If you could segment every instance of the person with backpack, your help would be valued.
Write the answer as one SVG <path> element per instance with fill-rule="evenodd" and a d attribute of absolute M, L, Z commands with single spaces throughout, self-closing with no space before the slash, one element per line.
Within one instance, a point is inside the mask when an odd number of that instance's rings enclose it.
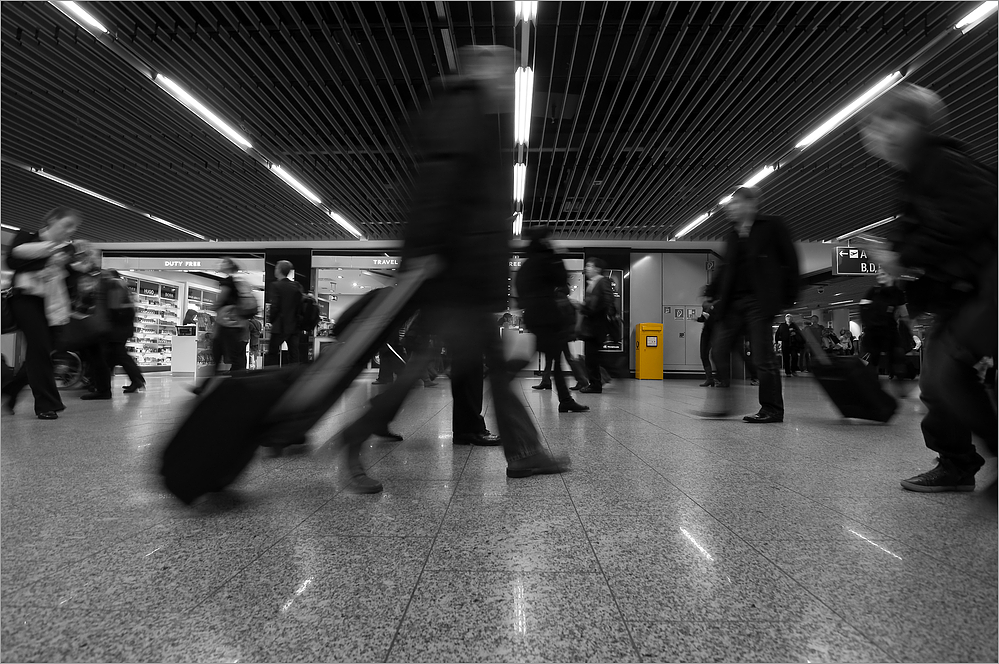
<path fill-rule="evenodd" d="M 247 327 L 249 319 L 258 314 L 259 308 L 250 288 L 235 277 L 240 268 L 232 257 L 222 257 L 220 269 L 226 276 L 220 281 L 220 291 L 215 304 L 216 317 L 211 340 L 213 375 L 219 375 L 219 367 L 225 357 L 230 363 L 229 375 L 239 375 L 245 373 L 247 364 L 246 351 L 249 336 Z M 191 390 L 196 394 L 203 393 L 207 380 Z"/>
<path fill-rule="evenodd" d="M 944 135 L 947 108 L 936 92 L 903 82 L 874 101 L 858 126 L 865 150 L 901 171 L 899 218 L 889 238 L 890 250 L 871 251 L 883 269 L 896 277 L 921 275 L 904 288 L 910 315 L 930 312 L 936 315 L 925 346 L 919 380 L 920 397 L 927 409 L 921 425 L 926 446 L 938 454 L 937 466 L 900 482 L 904 489 L 917 492 L 974 491 L 976 475 L 985 462 L 972 441 L 975 434 L 994 456 L 997 448 L 997 415 L 995 406 L 974 368 L 982 358 L 997 355 L 997 174 L 967 155 L 960 144 Z"/>
<path fill-rule="evenodd" d="M 289 353 L 289 363 L 294 364 L 300 362 L 300 336 L 302 329 L 301 312 L 304 295 L 301 285 L 287 277 L 294 268 L 292 263 L 286 260 L 280 260 L 275 266 L 274 275 L 276 280 L 270 287 L 270 305 L 268 319 L 270 334 L 267 353 L 264 360 L 264 366 L 276 366 L 280 364 L 280 356 L 282 345 L 287 342 Z"/>
<path fill-rule="evenodd" d="M 135 309 L 131 294 L 119 273 L 112 269 L 95 271 L 87 283 L 87 292 L 81 294 L 80 299 L 83 304 L 91 305 L 98 300 L 104 301 L 104 310 L 110 324 L 110 331 L 97 343 L 80 352 L 90 368 L 91 390 L 80 396 L 81 400 L 107 400 L 112 398 L 112 378 L 114 366 L 120 363 L 130 378 L 130 385 L 123 388 L 126 393 L 134 392 L 144 386 L 145 382 L 138 367 L 127 351 L 125 343 L 134 333 Z"/>

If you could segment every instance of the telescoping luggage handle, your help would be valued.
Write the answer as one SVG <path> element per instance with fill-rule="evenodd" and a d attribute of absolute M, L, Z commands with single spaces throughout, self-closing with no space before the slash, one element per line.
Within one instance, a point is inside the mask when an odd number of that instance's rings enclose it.
<path fill-rule="evenodd" d="M 311 364 L 278 401 L 266 418 L 268 422 L 276 422 L 316 408 L 333 387 L 339 383 L 370 347 L 370 340 L 379 337 L 422 284 L 441 269 L 441 260 L 434 255 L 407 260 L 407 270 L 399 274 L 399 283 L 393 288 L 387 288 L 377 294 L 373 303 L 345 331 L 332 350 L 335 361 L 325 362 L 318 360 Z"/>

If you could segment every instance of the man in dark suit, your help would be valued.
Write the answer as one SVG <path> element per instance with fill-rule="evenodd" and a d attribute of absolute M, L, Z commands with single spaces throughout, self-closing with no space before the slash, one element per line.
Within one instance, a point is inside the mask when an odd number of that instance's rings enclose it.
<path fill-rule="evenodd" d="M 726 213 L 734 222 L 733 229 L 727 234 L 724 261 L 713 281 L 706 287 L 705 294 L 715 302 L 716 330 L 712 345 L 712 353 L 721 389 L 729 386 L 731 349 L 745 329 L 749 337 L 752 361 L 758 373 L 760 412 L 742 418 L 749 423 L 771 423 L 784 421 L 784 409 L 779 366 L 772 343 L 771 322 L 778 312 L 794 303 L 799 287 L 798 258 L 786 226 L 780 218 L 758 215 L 759 189 L 743 186 L 735 192 L 726 207 Z M 728 389 L 711 390 L 708 405 L 701 414 L 710 417 L 723 417 L 731 410 L 731 397 Z"/>
<path fill-rule="evenodd" d="M 775 335 L 775 341 L 780 343 L 784 372 L 788 376 L 797 375 L 799 369 L 798 362 L 798 356 L 802 347 L 804 346 L 802 332 L 798 325 L 793 322 L 792 314 L 785 314 L 785 321 L 778 326 Z"/>
<path fill-rule="evenodd" d="M 264 366 L 274 366 L 280 364 L 280 356 L 282 344 L 287 341 L 290 363 L 300 362 L 299 340 L 300 334 L 298 317 L 304 289 L 296 282 L 287 278 L 293 269 L 293 264 L 286 260 L 280 260 L 275 267 L 276 280 L 271 286 L 268 321 L 270 325 L 270 338 Z"/>
<path fill-rule="evenodd" d="M 587 283 L 584 299 L 579 309 L 582 315 L 581 327 L 578 335 L 584 342 L 584 351 L 589 385 L 581 389 L 581 393 L 602 393 L 602 382 L 599 351 L 608 334 L 608 315 L 613 311 L 614 299 L 612 288 L 609 281 L 603 274 L 606 265 L 602 259 L 594 257 L 587 259 L 584 267 Z"/>

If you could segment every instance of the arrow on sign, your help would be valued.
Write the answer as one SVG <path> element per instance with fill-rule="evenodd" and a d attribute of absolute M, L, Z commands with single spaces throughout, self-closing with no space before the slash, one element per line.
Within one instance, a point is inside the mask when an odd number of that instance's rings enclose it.
<path fill-rule="evenodd" d="M 839 254 L 841 256 L 847 256 L 848 254 L 848 252 L 840 251 Z"/>

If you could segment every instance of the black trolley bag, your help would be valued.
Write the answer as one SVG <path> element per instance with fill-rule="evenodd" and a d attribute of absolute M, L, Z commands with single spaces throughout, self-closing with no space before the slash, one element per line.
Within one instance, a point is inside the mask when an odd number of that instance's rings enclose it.
<path fill-rule="evenodd" d="M 202 495 L 223 489 L 237 479 L 252 459 L 259 446 L 282 446 L 300 441 L 337 401 L 389 335 L 411 314 L 408 305 L 421 285 L 436 272 L 436 258 L 426 257 L 411 261 L 410 269 L 400 273 L 397 287 L 383 289 L 346 325 L 341 336 L 311 363 L 209 381 L 206 389 L 164 448 L 160 471 L 167 489 L 187 505 Z"/>
<path fill-rule="evenodd" d="M 889 421 L 896 411 L 898 404 L 894 397 L 882 390 L 878 378 L 859 357 L 853 355 L 845 356 L 829 355 L 811 334 L 803 334 L 813 355 L 812 372 L 824 390 L 844 417 L 871 420 L 884 423 Z"/>

